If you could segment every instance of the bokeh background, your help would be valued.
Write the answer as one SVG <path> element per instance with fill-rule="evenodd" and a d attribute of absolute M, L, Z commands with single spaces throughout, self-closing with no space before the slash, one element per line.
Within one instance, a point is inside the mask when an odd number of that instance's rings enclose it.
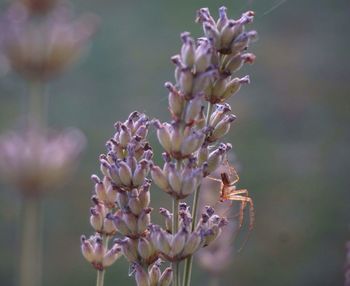
<path fill-rule="evenodd" d="M 92 184 L 89 178 L 90 174 L 99 172 L 98 155 L 105 151 L 104 143 L 113 133 L 113 122 L 125 118 L 133 109 L 145 112 L 151 117 L 168 118 L 166 92 L 162 83 L 173 79 L 173 66 L 168 59 L 180 49 L 179 33 L 186 30 L 199 37 L 201 31 L 199 25 L 194 23 L 195 11 L 201 7 L 209 7 L 214 15 L 222 4 L 227 6 L 230 15 L 237 17 L 247 9 L 256 11 L 256 19 L 252 26 L 259 31 L 259 40 L 250 48 L 257 56 L 256 63 L 241 70 L 242 75 L 251 74 L 252 84 L 243 88 L 230 102 L 238 118 L 228 138 L 233 144 L 240 166 L 240 186 L 248 188 L 255 202 L 256 212 L 256 225 L 246 245 L 240 253 L 235 252 L 233 263 L 221 280 L 221 285 L 265 286 L 290 285 L 342 285 L 344 276 L 345 242 L 350 239 L 350 199 L 349 182 L 350 140 L 349 123 L 350 117 L 349 52 L 350 2 L 343 0 L 274 0 L 196 1 L 192 0 L 160 1 L 77 0 L 73 2 L 77 14 L 88 10 L 100 16 L 100 27 L 88 51 L 77 66 L 49 85 L 49 124 L 57 128 L 76 126 L 86 134 L 88 144 L 78 169 L 73 178 L 62 188 L 49 194 L 44 201 L 44 285 L 58 286 L 95 285 L 95 273 L 80 254 L 79 235 L 92 233 L 88 221 Z M 19 197 L 15 190 L 3 184 L 0 189 L 0 284 L 6 286 L 14 285 L 18 260 L 18 244 Z M 19 77 L 2 69 L 0 76 L 0 133 L 17 126 L 25 105 L 26 85 Z M 120 259 L 107 273 L 105 285 L 134 285 L 134 280 L 128 276 L 128 264 Z M 152 201 L 154 207 L 171 206 L 167 198 L 155 189 Z M 196 267 L 193 285 L 206 285 L 208 280 L 206 274 Z M 245 236 L 244 231 L 236 242 L 238 246 Z M 3 0 L 0 9 L 4 9 L 7 3 Z M 156 144 L 156 152 L 161 150 Z"/>

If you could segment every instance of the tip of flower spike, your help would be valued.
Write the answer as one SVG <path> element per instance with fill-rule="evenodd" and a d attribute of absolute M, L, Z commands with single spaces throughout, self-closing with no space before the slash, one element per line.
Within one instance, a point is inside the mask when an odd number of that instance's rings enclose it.
<path fill-rule="evenodd" d="M 100 178 L 95 174 L 94 174 L 92 175 L 91 176 L 91 180 L 97 184 L 101 182 Z"/>
<path fill-rule="evenodd" d="M 191 34 L 188 32 L 186 31 L 182 33 L 181 34 L 180 36 L 183 42 L 183 43 L 187 43 L 189 39 Z"/>

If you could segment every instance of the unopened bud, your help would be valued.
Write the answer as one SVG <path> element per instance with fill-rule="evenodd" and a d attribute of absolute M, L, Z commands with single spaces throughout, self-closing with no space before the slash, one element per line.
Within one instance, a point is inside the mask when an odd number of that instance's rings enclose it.
<path fill-rule="evenodd" d="M 162 146 L 166 152 L 170 153 L 171 151 L 171 144 L 170 125 L 163 124 L 163 126 L 159 121 L 155 121 L 155 124 L 154 124 L 157 129 L 157 135 L 159 142 Z"/>
<path fill-rule="evenodd" d="M 151 218 L 150 219 L 150 214 L 152 210 L 152 208 L 146 208 L 148 209 L 144 209 L 140 215 L 137 222 L 137 228 L 139 233 L 143 233 L 147 228 L 150 224 Z"/>
<path fill-rule="evenodd" d="M 119 214 L 115 216 L 114 216 L 113 220 L 116 228 L 120 234 L 121 233 L 123 235 L 128 235 L 130 234 L 130 230 L 122 218 L 120 214 Z"/>
<path fill-rule="evenodd" d="M 174 234 L 173 237 L 171 244 L 172 254 L 174 256 L 175 256 L 179 255 L 183 250 L 185 245 L 187 233 L 187 232 L 183 229 Z"/>
<path fill-rule="evenodd" d="M 122 251 L 120 246 L 116 244 L 105 254 L 105 255 L 103 259 L 103 267 L 108 267 L 112 265 L 121 255 L 121 253 Z"/>
<path fill-rule="evenodd" d="M 181 36 L 183 43 L 181 50 L 181 59 L 185 66 L 190 68 L 192 67 L 194 63 L 195 47 L 194 40 L 190 37 L 190 33 L 186 32 L 185 32 L 181 34 Z"/>
<path fill-rule="evenodd" d="M 167 268 L 166 268 L 162 274 L 158 285 L 161 286 L 170 286 L 171 283 L 173 278 L 172 279 L 173 275 L 173 272 L 171 268 L 169 267 Z"/>
<path fill-rule="evenodd" d="M 182 255 L 185 256 L 191 255 L 195 253 L 198 249 L 201 243 L 201 238 L 198 232 L 192 232 L 189 236 L 186 242 Z"/>
<path fill-rule="evenodd" d="M 122 161 L 119 161 L 117 166 L 118 168 L 120 180 L 121 180 L 122 184 L 126 186 L 130 186 L 132 182 L 132 175 L 130 167 L 128 166 L 126 162 Z"/>
<path fill-rule="evenodd" d="M 193 81 L 193 75 L 190 69 L 186 68 L 185 68 L 181 70 L 179 79 L 179 83 L 180 89 L 185 95 L 189 95 L 192 93 Z"/>
<path fill-rule="evenodd" d="M 157 262 L 153 264 L 149 271 L 150 285 L 153 286 L 157 286 L 160 278 L 161 276 L 161 271 L 159 266 Z"/>
<path fill-rule="evenodd" d="M 137 285 L 138 286 L 150 286 L 150 282 L 148 274 L 144 269 L 142 266 L 137 263 L 136 262 L 134 266 L 135 268 L 135 278 Z"/>
<path fill-rule="evenodd" d="M 225 116 L 217 125 L 213 131 L 209 139 L 211 142 L 215 141 L 220 138 L 227 134 L 229 132 L 231 124 L 236 118 L 237 117 L 232 114 L 228 115 L 225 115 Z"/>
<path fill-rule="evenodd" d="M 151 245 L 148 240 L 142 237 L 138 240 L 138 252 L 139 254 L 144 260 L 148 260 L 153 253 L 153 250 Z"/>
<path fill-rule="evenodd" d="M 199 94 L 196 96 L 191 100 L 189 102 L 186 109 L 185 120 L 186 124 L 190 125 L 191 124 L 192 124 L 194 120 L 198 115 L 200 112 L 203 105 L 203 94 Z"/>
<path fill-rule="evenodd" d="M 157 186 L 161 189 L 166 191 L 167 190 L 169 186 L 167 178 L 163 172 L 158 166 L 152 165 L 151 168 L 151 175 L 153 180 Z"/>
<path fill-rule="evenodd" d="M 169 169 L 168 180 L 169 183 L 173 191 L 179 194 L 181 190 L 181 186 L 182 182 L 179 174 L 177 170 L 176 169 L 174 164 L 172 164 Z"/>

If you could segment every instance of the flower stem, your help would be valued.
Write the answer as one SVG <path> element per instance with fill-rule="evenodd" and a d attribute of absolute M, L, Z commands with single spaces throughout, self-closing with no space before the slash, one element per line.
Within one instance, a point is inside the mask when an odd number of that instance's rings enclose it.
<path fill-rule="evenodd" d="M 193 255 L 192 255 L 186 259 L 184 269 L 183 286 L 190 286 L 191 277 L 193 260 Z M 201 185 L 199 185 L 196 190 L 194 194 L 192 209 L 192 225 L 191 227 L 193 232 L 196 226 L 197 222 L 197 216 L 198 202 L 200 189 Z M 208 102 L 206 118 L 206 126 L 210 125 L 209 124 L 209 120 L 212 112 L 213 105 L 209 102 Z"/>
<path fill-rule="evenodd" d="M 96 286 L 102 286 L 104 285 L 105 269 L 101 270 L 97 270 L 97 277 Z M 104 248 L 108 249 L 109 236 L 105 236 L 104 234 L 103 239 Z"/>
<path fill-rule="evenodd" d="M 40 286 L 41 284 L 42 265 L 41 232 L 41 215 L 40 206 L 41 208 L 40 200 L 36 197 L 26 197 L 23 199 L 22 206 L 21 219 L 23 224 L 22 229 L 22 241 L 20 261 L 20 269 L 19 286 Z"/>
<path fill-rule="evenodd" d="M 177 198 L 173 198 L 173 204 L 172 208 L 173 214 L 172 227 L 172 231 L 173 235 L 178 232 L 178 220 L 179 222 L 178 213 L 179 201 Z M 180 262 L 176 261 L 174 262 L 173 263 L 173 285 L 175 286 L 179 286 L 180 277 L 179 268 L 179 263 Z"/>

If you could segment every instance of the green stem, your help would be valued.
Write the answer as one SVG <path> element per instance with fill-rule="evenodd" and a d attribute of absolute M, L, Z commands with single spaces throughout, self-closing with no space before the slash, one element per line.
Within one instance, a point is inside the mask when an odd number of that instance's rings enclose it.
<path fill-rule="evenodd" d="M 29 90 L 28 117 L 28 121 L 29 123 L 33 123 L 43 128 L 46 126 L 47 104 L 46 97 L 44 97 L 44 84 L 40 81 L 33 81 L 29 82 Z"/>
<path fill-rule="evenodd" d="M 190 286 L 191 277 L 192 271 L 193 259 L 193 255 L 192 255 L 186 259 L 184 269 L 183 286 Z M 201 186 L 199 185 L 196 190 L 194 194 L 192 209 L 192 227 L 191 225 L 192 232 L 194 231 L 197 223 L 197 217 L 198 201 L 199 197 L 200 189 Z M 207 107 L 206 122 L 206 127 L 207 125 L 208 127 L 210 118 L 212 111 L 213 106 L 214 105 L 209 102 Z"/>
<path fill-rule="evenodd" d="M 102 286 L 104 285 L 105 269 L 101 270 L 97 270 L 97 277 L 96 286 Z M 105 236 L 104 234 L 103 239 L 103 243 L 105 248 L 108 249 L 109 236 Z"/>
<path fill-rule="evenodd" d="M 179 219 L 178 214 L 179 201 L 177 198 L 173 198 L 173 204 L 172 209 L 173 213 L 172 228 L 172 232 L 174 236 L 178 231 L 178 223 Z M 175 262 L 173 262 L 173 285 L 175 286 L 179 286 L 180 277 L 179 268 L 179 262 L 177 261 Z"/>
<path fill-rule="evenodd" d="M 25 197 L 22 204 L 21 220 L 23 224 L 22 231 L 22 241 L 20 261 L 20 269 L 19 286 L 40 286 L 41 284 L 42 261 L 41 226 L 41 213 L 40 208 L 41 206 L 39 198 Z"/>

